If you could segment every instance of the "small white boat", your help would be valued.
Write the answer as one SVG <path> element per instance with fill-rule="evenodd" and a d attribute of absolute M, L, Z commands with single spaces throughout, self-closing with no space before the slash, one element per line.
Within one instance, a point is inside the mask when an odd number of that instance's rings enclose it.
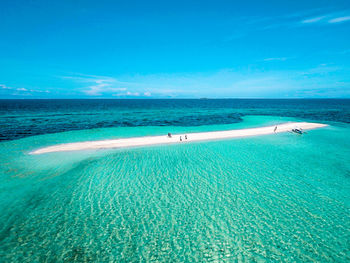
<path fill-rule="evenodd" d="M 303 134 L 304 133 L 302 129 L 300 128 L 296 128 L 292 129 L 292 132 L 299 134 Z"/>

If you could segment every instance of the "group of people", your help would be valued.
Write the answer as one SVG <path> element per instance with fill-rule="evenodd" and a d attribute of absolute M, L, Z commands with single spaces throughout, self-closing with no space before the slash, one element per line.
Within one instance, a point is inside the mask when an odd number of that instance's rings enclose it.
<path fill-rule="evenodd" d="M 187 140 L 187 135 L 185 135 L 185 140 Z M 180 136 L 180 141 L 182 141 L 182 136 Z"/>
<path fill-rule="evenodd" d="M 172 134 L 170 133 L 168 133 L 168 137 L 171 138 L 172 138 Z M 185 140 L 187 140 L 187 135 L 184 136 Z M 182 141 L 182 136 L 180 136 L 180 141 Z"/>
<path fill-rule="evenodd" d="M 277 124 L 274 128 L 274 133 L 276 133 L 277 129 Z M 171 138 L 172 138 L 172 134 L 170 133 L 168 133 L 168 137 Z M 187 140 L 187 135 L 184 136 L 185 140 Z M 182 136 L 180 136 L 180 141 L 182 141 Z"/>

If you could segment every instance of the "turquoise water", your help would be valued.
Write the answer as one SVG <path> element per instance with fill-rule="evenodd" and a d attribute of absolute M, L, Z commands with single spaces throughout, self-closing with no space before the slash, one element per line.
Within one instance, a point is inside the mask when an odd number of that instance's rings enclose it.
<path fill-rule="evenodd" d="M 88 262 L 219 262 L 223 261 L 232 262 L 345 262 L 350 260 L 350 124 L 330 122 L 328 127 L 310 131 L 302 136 L 288 133 L 228 140 L 138 148 L 32 155 L 27 154 L 32 150 L 52 144 L 96 139 L 113 138 L 184 132 L 218 130 L 269 125 L 286 121 L 305 121 L 301 119 L 271 116 L 244 116 L 241 123 L 197 126 L 158 126 L 103 128 L 38 135 L 21 139 L 1 142 L 0 175 L 0 262 L 61 262 L 65 261 Z"/>

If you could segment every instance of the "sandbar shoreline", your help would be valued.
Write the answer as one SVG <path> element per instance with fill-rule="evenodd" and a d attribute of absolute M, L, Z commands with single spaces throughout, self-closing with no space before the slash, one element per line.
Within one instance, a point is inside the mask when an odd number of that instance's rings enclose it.
<path fill-rule="evenodd" d="M 42 148 L 35 150 L 29 153 L 35 155 L 40 154 L 67 151 L 94 150 L 99 149 L 126 148 L 138 146 L 147 146 L 165 144 L 170 144 L 192 142 L 201 141 L 220 140 L 234 138 L 255 136 L 286 132 L 290 131 L 295 128 L 300 128 L 304 130 L 308 130 L 325 127 L 327 124 L 303 122 L 290 122 L 271 126 L 254 128 L 229 130 L 193 133 L 173 134 L 170 139 L 167 135 L 155 136 L 150 136 L 126 138 L 114 139 L 108 140 L 90 141 L 70 143 L 60 144 Z M 184 138 L 186 134 L 187 139 Z M 181 136 L 182 141 L 179 140 Z M 277 125 L 277 129 L 275 129 Z"/>

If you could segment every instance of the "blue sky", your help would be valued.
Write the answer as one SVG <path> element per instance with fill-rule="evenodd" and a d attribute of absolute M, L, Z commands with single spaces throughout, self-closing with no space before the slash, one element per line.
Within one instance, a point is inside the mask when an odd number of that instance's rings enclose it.
<path fill-rule="evenodd" d="M 0 2 L 0 98 L 198 98 L 202 97 L 219 98 L 350 98 L 350 1 L 331 0 L 255 1 L 96 1 L 29 1 L 5 0 Z"/>

